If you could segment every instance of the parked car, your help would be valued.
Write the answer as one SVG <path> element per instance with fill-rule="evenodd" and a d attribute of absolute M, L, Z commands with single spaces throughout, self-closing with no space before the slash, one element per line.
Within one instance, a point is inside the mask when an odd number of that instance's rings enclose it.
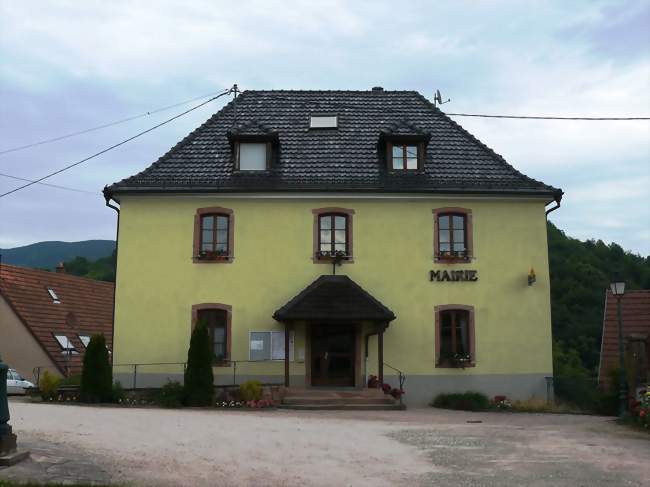
<path fill-rule="evenodd" d="M 34 388 L 35 386 L 32 382 L 25 380 L 17 371 L 13 369 L 9 369 L 7 373 L 7 394 L 25 394 L 30 388 Z"/>

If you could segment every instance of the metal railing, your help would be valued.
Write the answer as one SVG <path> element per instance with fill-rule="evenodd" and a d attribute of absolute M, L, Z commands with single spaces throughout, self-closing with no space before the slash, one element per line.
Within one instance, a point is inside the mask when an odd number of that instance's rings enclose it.
<path fill-rule="evenodd" d="M 187 362 L 160 362 L 156 363 L 135 363 L 113 364 L 113 370 L 114 374 L 131 375 L 131 389 L 138 389 L 138 377 L 148 373 L 143 371 L 148 367 L 154 367 L 157 369 L 151 373 L 160 374 L 166 373 L 176 375 L 184 374 L 187 366 Z M 240 385 L 238 382 L 238 373 L 241 373 L 244 364 L 264 365 L 267 369 L 270 364 L 278 368 L 277 374 L 273 374 L 266 370 L 262 373 L 250 373 L 245 375 L 262 376 L 277 375 L 282 377 L 276 384 L 280 385 L 284 383 L 283 374 L 283 361 L 273 360 L 229 360 L 215 366 L 218 370 L 228 368 L 232 369 L 232 382 L 220 385 Z M 230 373 L 216 373 L 215 378 L 222 376 L 230 375 Z M 276 383 L 266 381 L 265 384 L 270 385 L 275 385 Z M 120 369 L 125 370 L 120 373 Z"/>
<path fill-rule="evenodd" d="M 394 371 L 398 373 L 399 387 L 400 394 L 399 397 L 399 403 L 401 407 L 403 404 L 402 395 L 403 391 L 403 387 L 405 383 L 406 379 L 406 374 L 402 371 L 385 362 L 384 361 L 383 365 Z"/>

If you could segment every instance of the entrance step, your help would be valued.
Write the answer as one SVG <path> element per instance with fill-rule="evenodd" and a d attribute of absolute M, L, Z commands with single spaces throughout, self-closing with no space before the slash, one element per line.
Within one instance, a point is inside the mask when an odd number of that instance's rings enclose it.
<path fill-rule="evenodd" d="M 281 409 L 300 410 L 346 410 L 369 411 L 400 410 L 405 410 L 406 406 L 398 403 L 392 404 L 288 404 L 282 403 L 277 407 Z"/>
<path fill-rule="evenodd" d="M 283 398 L 279 407 L 289 409 L 318 410 L 381 410 L 404 409 L 404 405 L 399 405 L 399 401 L 377 389 L 334 389 L 290 388 L 284 390 Z"/>

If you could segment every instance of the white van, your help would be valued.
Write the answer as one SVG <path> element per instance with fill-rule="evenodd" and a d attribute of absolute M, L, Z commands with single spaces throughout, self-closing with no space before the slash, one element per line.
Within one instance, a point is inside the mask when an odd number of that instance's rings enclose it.
<path fill-rule="evenodd" d="M 13 369 L 9 369 L 7 373 L 7 394 L 25 394 L 28 389 L 36 387 L 33 383 L 24 379 L 17 371 Z"/>

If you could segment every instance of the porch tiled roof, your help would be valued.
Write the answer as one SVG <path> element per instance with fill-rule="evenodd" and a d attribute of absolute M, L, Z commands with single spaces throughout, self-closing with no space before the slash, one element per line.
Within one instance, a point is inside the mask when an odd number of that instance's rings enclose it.
<path fill-rule="evenodd" d="M 274 313 L 273 318 L 281 322 L 296 321 L 346 322 L 353 321 L 364 321 L 389 322 L 395 319 L 394 313 L 347 276 L 339 275 L 322 275 Z"/>

